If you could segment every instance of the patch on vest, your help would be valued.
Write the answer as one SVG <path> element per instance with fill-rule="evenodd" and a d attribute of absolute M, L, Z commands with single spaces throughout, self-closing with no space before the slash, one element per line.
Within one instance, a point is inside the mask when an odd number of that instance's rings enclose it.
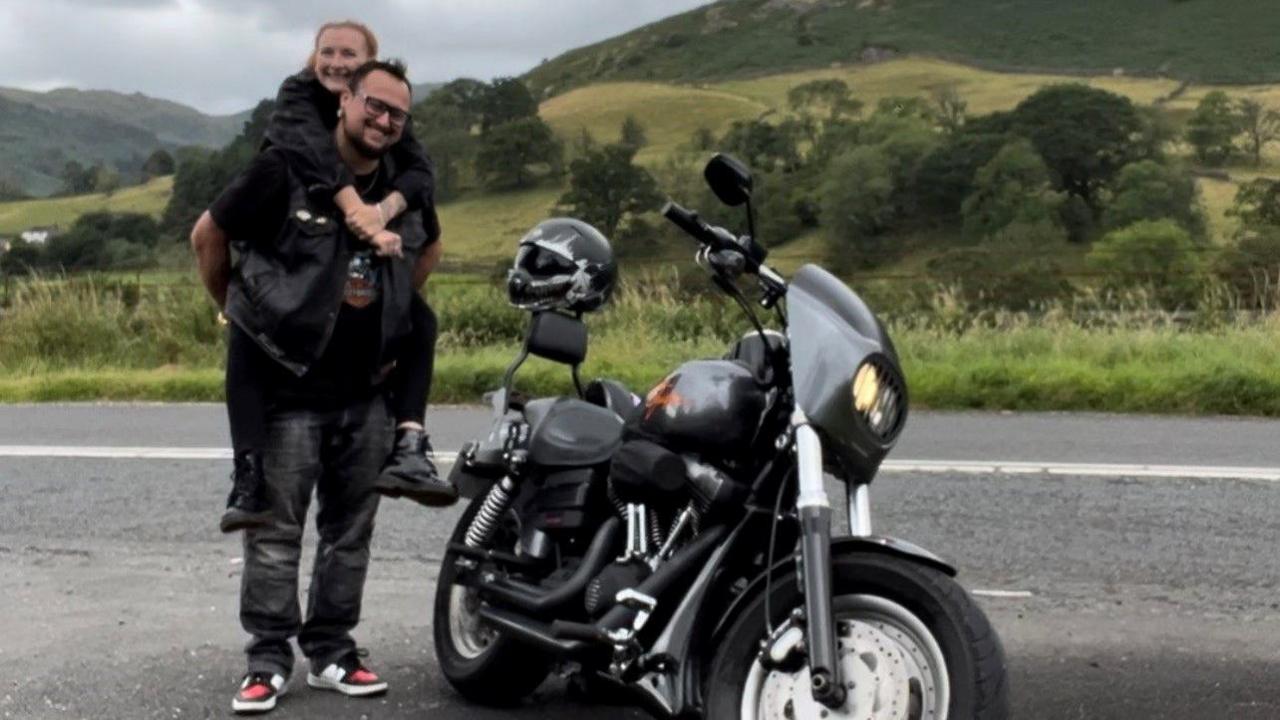
<path fill-rule="evenodd" d="M 362 252 L 354 255 L 349 264 L 346 283 L 344 290 L 344 301 L 349 305 L 358 309 L 365 308 L 377 299 L 379 294 L 378 278 L 370 253 Z"/>

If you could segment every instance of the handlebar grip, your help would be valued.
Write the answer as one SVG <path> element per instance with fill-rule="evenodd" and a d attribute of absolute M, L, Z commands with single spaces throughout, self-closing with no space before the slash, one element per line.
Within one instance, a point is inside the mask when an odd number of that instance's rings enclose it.
<path fill-rule="evenodd" d="M 691 211 L 672 201 L 668 201 L 661 211 L 663 216 L 703 244 L 711 244 L 709 228 L 701 222 L 696 212 Z"/>

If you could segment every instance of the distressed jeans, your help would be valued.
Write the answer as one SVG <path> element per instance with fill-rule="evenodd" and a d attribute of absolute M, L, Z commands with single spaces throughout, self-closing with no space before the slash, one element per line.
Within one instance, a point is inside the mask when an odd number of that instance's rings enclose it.
<path fill-rule="evenodd" d="M 290 638 L 295 637 L 315 672 L 356 649 L 350 633 L 358 623 L 379 496 L 372 487 L 392 444 L 392 422 L 382 395 L 331 410 L 293 409 L 272 410 L 268 415 L 267 440 L 263 455 L 267 494 L 274 517 L 272 526 L 245 532 L 240 611 L 241 625 L 253 637 L 246 647 L 249 671 L 277 672 L 289 677 L 294 661 Z M 304 619 L 300 610 L 298 584 L 303 531 L 313 490 L 318 504 L 316 519 L 318 542 Z"/>

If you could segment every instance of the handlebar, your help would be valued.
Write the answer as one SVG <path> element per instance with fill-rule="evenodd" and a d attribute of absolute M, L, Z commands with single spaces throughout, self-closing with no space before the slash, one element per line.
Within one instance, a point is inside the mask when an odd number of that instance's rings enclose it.
<path fill-rule="evenodd" d="M 697 213 L 681 206 L 673 201 L 668 201 L 661 211 L 663 216 L 700 242 L 714 250 L 722 250 L 731 249 L 741 252 L 741 248 L 733 241 L 715 232 L 713 228 L 702 221 Z"/>
<path fill-rule="evenodd" d="M 674 201 L 668 200 L 661 211 L 662 215 L 695 239 L 713 254 L 734 254 L 742 259 L 742 269 L 735 268 L 739 274 L 743 268 L 756 275 L 768 291 L 778 298 L 786 292 L 787 283 L 783 278 L 763 263 L 763 253 L 758 257 L 753 257 L 728 231 L 710 226 L 703 222 L 696 212 L 683 207 Z"/>

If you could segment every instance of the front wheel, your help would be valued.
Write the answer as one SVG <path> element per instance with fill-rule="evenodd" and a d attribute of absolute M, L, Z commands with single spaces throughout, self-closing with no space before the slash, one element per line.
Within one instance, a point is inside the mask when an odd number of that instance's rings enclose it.
<path fill-rule="evenodd" d="M 833 607 L 842 680 L 848 692 L 844 706 L 831 710 L 813 700 L 808 665 L 769 670 L 760 660 L 762 641 L 766 639 L 764 591 L 760 589 L 728 631 L 713 660 L 706 689 L 707 716 L 715 720 L 791 720 L 855 718 L 877 720 L 1000 720 L 1009 717 L 1005 660 L 999 639 L 981 610 L 956 582 L 936 570 L 897 557 L 852 551 L 833 557 Z M 793 575 L 775 580 L 770 604 L 776 629 L 804 604 Z M 801 632 L 775 635 L 774 650 L 787 643 L 803 643 Z"/>

